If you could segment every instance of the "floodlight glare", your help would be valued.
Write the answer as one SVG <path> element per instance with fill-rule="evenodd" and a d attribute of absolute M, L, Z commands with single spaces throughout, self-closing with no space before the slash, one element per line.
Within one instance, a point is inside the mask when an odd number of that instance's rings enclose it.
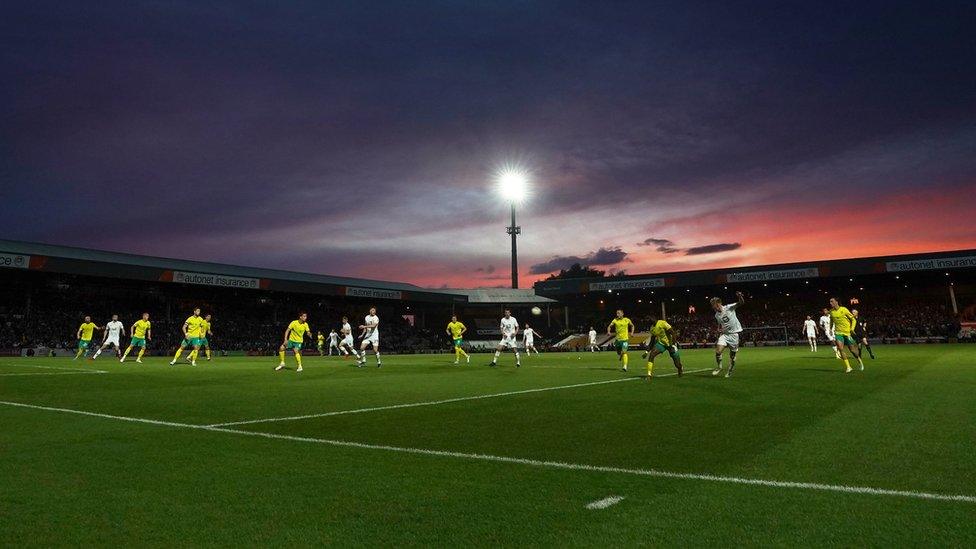
<path fill-rule="evenodd" d="M 511 202 L 518 203 L 522 202 L 526 198 L 528 179 L 526 173 L 516 170 L 505 170 L 499 174 L 498 181 L 499 191 L 502 197 Z"/>

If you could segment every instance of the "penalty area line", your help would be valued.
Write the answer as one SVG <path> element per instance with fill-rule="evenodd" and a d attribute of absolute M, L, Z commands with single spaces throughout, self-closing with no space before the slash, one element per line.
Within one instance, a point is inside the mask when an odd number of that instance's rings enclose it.
<path fill-rule="evenodd" d="M 591 386 L 602 385 L 645 379 L 644 377 L 628 377 L 617 379 L 558 386 L 513 391 L 429 401 L 371 407 L 301 415 L 254 419 L 211 424 L 207 427 L 229 427 L 233 426 L 301 420 L 380 411 L 429 406 L 518 395 L 553 391 Z M 683 372 L 687 374 L 696 373 L 711 370 L 706 368 Z M 655 378 L 677 376 L 676 372 L 654 376 Z"/>
<path fill-rule="evenodd" d="M 797 481 L 784 481 L 719 475 L 704 473 L 673 472 L 654 469 L 638 469 L 573 463 L 419 448 L 403 447 L 260 432 L 115 415 L 64 408 L 36 405 L 0 400 L 0 405 L 110 419 L 127 422 L 170 427 L 181 429 L 230 434 L 248 437 L 318 444 L 336 447 L 383 451 L 387 452 L 521 465 L 535 467 L 588 472 L 620 474 L 634 476 L 742 485 L 786 489 L 830 492 L 976 504 L 976 496 L 971 495 L 936 493 L 911 490 L 903 490 Z"/>

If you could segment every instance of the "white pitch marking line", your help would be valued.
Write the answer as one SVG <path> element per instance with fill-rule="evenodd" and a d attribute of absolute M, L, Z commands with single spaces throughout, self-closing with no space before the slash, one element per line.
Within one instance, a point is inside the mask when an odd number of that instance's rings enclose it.
<path fill-rule="evenodd" d="M 605 509 L 614 505 L 625 499 L 623 496 L 610 496 L 590 503 L 585 506 L 586 509 L 593 510 L 598 510 Z"/>
<path fill-rule="evenodd" d="M 627 377 L 618 379 L 551 387 L 539 388 L 454 398 L 432 401 L 408 403 L 320 413 L 294 416 L 267 418 L 212 424 L 207 427 L 222 427 L 253 424 L 299 420 L 369 412 L 387 410 L 438 405 L 459 402 L 485 399 L 516 395 L 551 391 L 574 388 L 631 381 L 641 379 L 636 377 Z"/>
<path fill-rule="evenodd" d="M 420 455 L 514 464 L 566 470 L 621 474 L 648 477 L 684 480 L 690 480 L 777 488 L 815 490 L 819 491 L 970 503 L 976 504 L 976 496 L 854 486 L 792 481 L 782 481 L 726 476 L 703 473 L 690 473 L 672 472 L 653 469 L 637 469 L 581 464 L 439 450 L 403 447 L 287 435 L 208 426 L 114 415 L 64 408 L 35 405 L 8 401 L 0 401 L 2 405 L 32 409 L 58 412 L 130 422 L 270 439 L 321 444 L 330 446 L 384 451 Z"/>
<path fill-rule="evenodd" d="M 75 373 L 108 373 L 107 371 L 94 369 L 74 368 L 50 366 L 18 363 L 6 363 L 2 366 L 9 366 L 29 368 L 54 370 L 65 371 Z M 16 375 L 15 373 L 10 375 Z"/>
<path fill-rule="evenodd" d="M 47 376 L 70 375 L 77 375 L 104 374 L 109 373 L 104 371 L 79 371 L 77 372 L 40 372 L 18 373 L 2 373 L 0 376 Z"/>
<path fill-rule="evenodd" d="M 381 406 L 294 416 L 267 418 L 220 423 L 208 425 L 208 427 L 222 427 L 309 419 L 396 409 L 430 406 L 467 401 L 477 400 L 566 389 L 608 384 L 643 379 L 639 377 L 628 377 L 618 379 L 542 388 L 506 392 L 455 398 L 431 401 Z M 686 374 L 695 373 L 710 370 L 710 368 L 687 371 Z M 662 377 L 676 376 L 677 372 L 655 376 Z"/>

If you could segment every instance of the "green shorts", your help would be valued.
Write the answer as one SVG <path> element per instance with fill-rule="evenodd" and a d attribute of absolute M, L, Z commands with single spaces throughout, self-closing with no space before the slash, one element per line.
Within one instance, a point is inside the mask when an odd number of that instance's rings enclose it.
<path fill-rule="evenodd" d="M 130 346 L 133 347 L 143 347 L 143 349 L 146 345 L 146 341 L 145 338 L 132 337 L 130 341 Z"/>
<path fill-rule="evenodd" d="M 92 340 L 79 340 L 78 347 L 78 348 L 83 349 L 88 349 L 90 345 L 91 341 Z"/>
<path fill-rule="evenodd" d="M 837 342 L 842 344 L 849 345 L 855 345 L 856 343 L 854 339 L 850 335 L 835 334 L 835 338 Z"/>
<path fill-rule="evenodd" d="M 291 341 L 290 340 L 286 342 L 285 346 L 284 346 L 286 350 L 295 349 L 293 350 L 298 350 L 300 351 L 302 347 L 302 342 L 299 342 Z"/>
<path fill-rule="evenodd" d="M 209 347 L 209 343 L 208 338 L 204 337 L 205 338 L 199 338 L 199 344 L 201 347 L 204 346 Z"/>
<path fill-rule="evenodd" d="M 667 352 L 672 356 L 680 356 L 680 351 L 679 351 L 671 346 L 667 346 L 659 342 L 655 342 L 654 347 L 659 353 L 663 353 Z"/>
<path fill-rule="evenodd" d="M 616 340 L 614 344 L 615 348 L 618 353 L 624 353 L 628 351 L 629 345 L 629 340 Z"/>
<path fill-rule="evenodd" d="M 181 343 L 181 347 L 186 348 L 188 347 L 199 346 L 201 345 L 201 338 L 185 338 Z"/>
<path fill-rule="evenodd" d="M 457 338 L 452 340 L 455 347 L 461 347 L 463 344 L 463 338 Z"/>

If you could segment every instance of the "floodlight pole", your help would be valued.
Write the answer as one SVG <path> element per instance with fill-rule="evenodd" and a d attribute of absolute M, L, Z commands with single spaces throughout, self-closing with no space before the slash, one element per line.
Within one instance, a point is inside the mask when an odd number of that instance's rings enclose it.
<path fill-rule="evenodd" d="M 508 234 L 511 235 L 512 261 L 511 273 L 513 290 L 518 288 L 517 245 L 517 235 L 521 234 L 521 228 L 516 225 L 516 206 L 514 200 L 511 204 L 511 225 L 507 229 Z"/>

